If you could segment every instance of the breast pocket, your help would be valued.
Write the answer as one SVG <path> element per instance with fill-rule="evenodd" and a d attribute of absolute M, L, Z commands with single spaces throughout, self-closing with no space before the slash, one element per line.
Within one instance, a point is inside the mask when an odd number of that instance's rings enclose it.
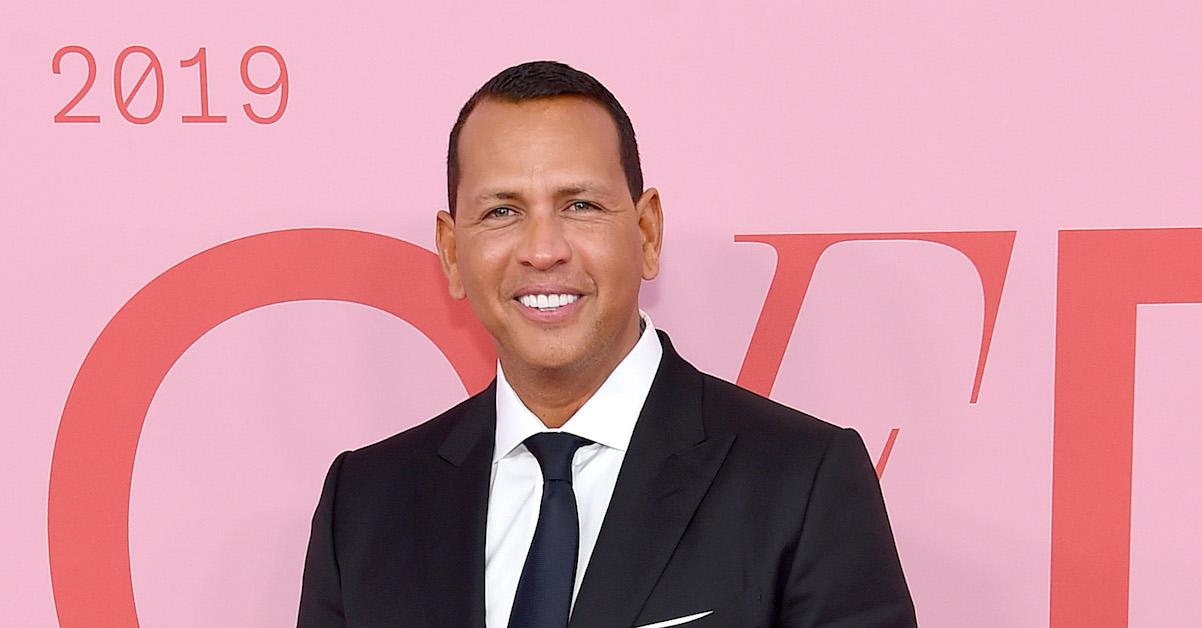
<path fill-rule="evenodd" d="M 684 624 L 692 624 L 696 626 L 696 622 L 713 614 L 712 610 L 654 622 L 634 627 L 637 628 L 667 628 Z"/>
<path fill-rule="evenodd" d="M 758 628 L 768 625 L 768 618 L 763 611 L 762 597 L 759 591 L 748 589 L 726 595 L 698 596 L 683 594 L 657 598 L 642 610 L 633 628 L 670 628 L 678 626 L 682 628 Z"/>

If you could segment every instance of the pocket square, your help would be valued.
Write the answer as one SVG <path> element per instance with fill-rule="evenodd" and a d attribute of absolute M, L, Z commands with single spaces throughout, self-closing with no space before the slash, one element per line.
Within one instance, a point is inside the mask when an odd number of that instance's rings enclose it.
<path fill-rule="evenodd" d="M 676 626 L 700 619 L 713 613 L 715 611 L 712 610 L 703 612 L 662 621 L 642 625 L 634 628 L 667 628 L 672 626 Z"/>

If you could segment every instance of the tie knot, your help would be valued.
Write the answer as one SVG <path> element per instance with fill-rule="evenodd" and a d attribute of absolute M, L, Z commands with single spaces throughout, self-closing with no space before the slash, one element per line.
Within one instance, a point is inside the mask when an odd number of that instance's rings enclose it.
<path fill-rule="evenodd" d="M 566 432 L 545 432 L 535 434 L 527 438 L 524 442 L 527 448 L 536 458 L 542 470 L 544 481 L 557 480 L 564 480 L 570 484 L 572 480 L 571 464 L 575 452 L 579 447 L 593 443 L 589 440 Z"/>

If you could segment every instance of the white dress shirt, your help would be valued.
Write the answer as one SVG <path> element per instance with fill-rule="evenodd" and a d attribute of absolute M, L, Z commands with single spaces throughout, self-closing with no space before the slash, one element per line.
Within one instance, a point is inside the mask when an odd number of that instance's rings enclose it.
<path fill-rule="evenodd" d="M 522 442 L 533 433 L 565 431 L 594 442 L 577 450 L 572 461 L 573 486 L 579 517 L 579 551 L 572 597 L 573 606 L 612 494 L 631 436 L 657 370 L 663 350 L 649 316 L 639 310 L 646 325 L 633 349 L 628 353 L 601 386 L 561 428 L 548 428 L 526 407 L 509 384 L 499 363 L 497 367 L 495 447 L 492 464 L 486 528 L 485 582 L 486 628 L 506 628 L 520 576 L 535 531 L 542 497 L 543 480 L 539 464 Z"/>

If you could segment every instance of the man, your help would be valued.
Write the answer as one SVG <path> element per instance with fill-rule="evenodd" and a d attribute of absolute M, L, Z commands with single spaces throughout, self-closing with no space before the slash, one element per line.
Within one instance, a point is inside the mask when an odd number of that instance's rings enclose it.
<path fill-rule="evenodd" d="M 914 626 L 915 618 L 875 475 L 860 437 L 693 369 L 638 307 L 639 284 L 657 275 L 664 220 L 657 190 L 644 187 L 633 129 L 618 100 L 594 78 L 560 63 L 533 62 L 509 68 L 490 80 L 465 104 L 451 133 L 448 154 L 448 211 L 437 215 L 436 244 L 452 297 L 467 300 L 497 346 L 497 378 L 487 389 L 424 424 L 373 445 L 339 455 L 330 469 L 313 521 L 300 606 L 300 628 L 366 627 L 535 628 Z"/>

